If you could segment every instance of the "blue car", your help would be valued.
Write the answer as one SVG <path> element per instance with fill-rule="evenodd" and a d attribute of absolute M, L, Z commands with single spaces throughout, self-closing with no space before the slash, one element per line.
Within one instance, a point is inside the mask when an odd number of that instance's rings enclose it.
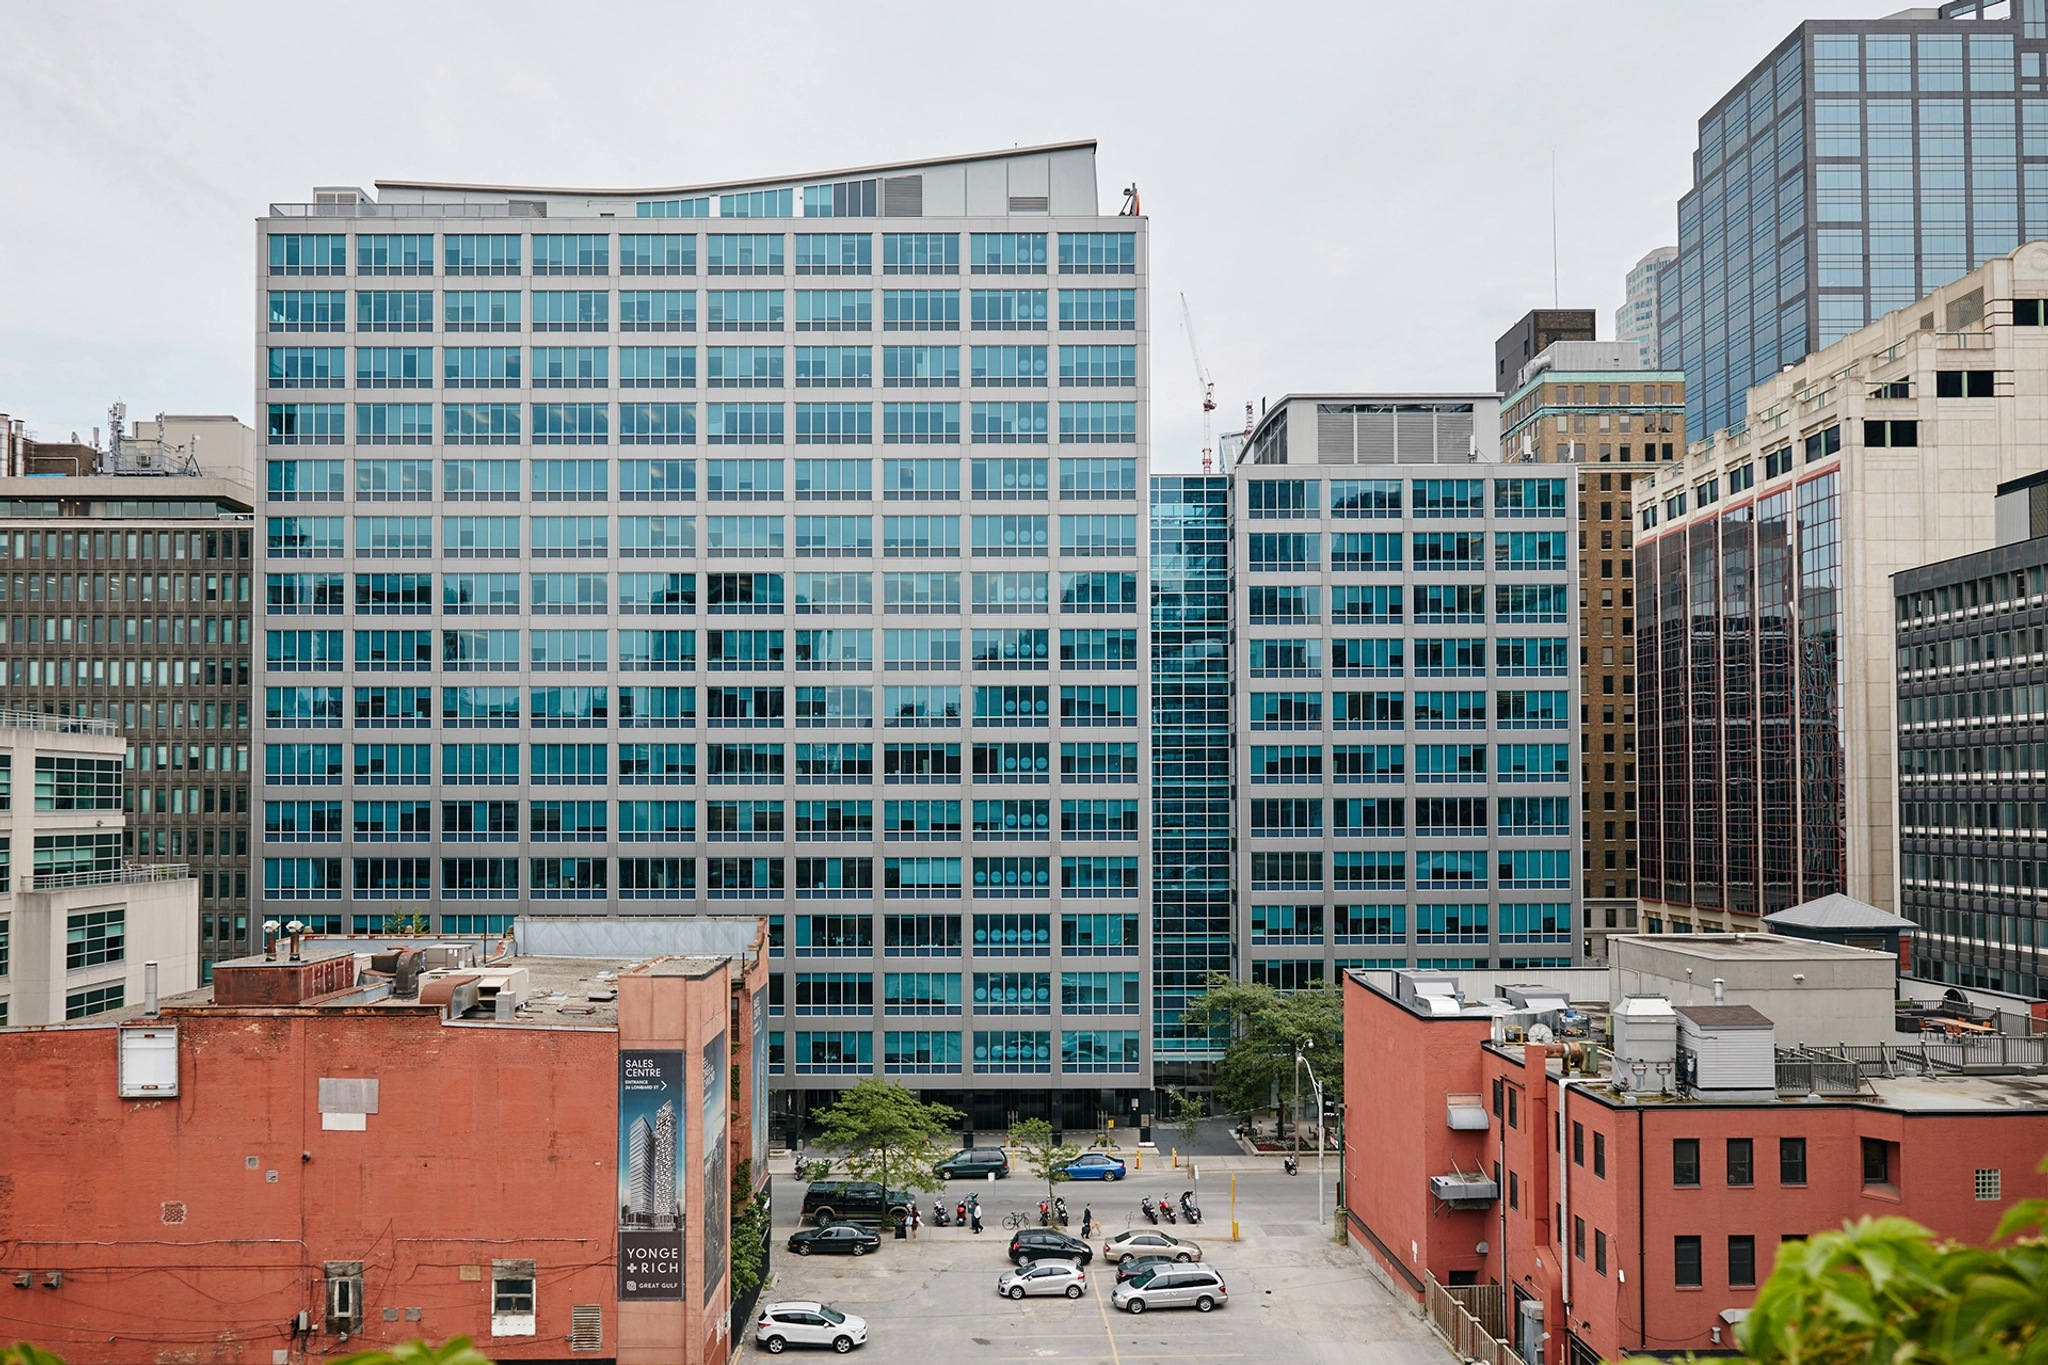
<path fill-rule="evenodd" d="M 1125 1165 L 1120 1159 L 1102 1154 L 1092 1152 L 1081 1155 L 1064 1169 L 1069 1180 L 1102 1180 L 1115 1181 L 1123 1179 L 1126 1173 Z"/>

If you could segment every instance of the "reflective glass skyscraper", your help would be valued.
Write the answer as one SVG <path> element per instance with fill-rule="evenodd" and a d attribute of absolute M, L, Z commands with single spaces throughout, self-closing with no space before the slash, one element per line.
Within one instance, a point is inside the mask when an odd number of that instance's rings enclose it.
<path fill-rule="evenodd" d="M 1172 1082 L 1173 1063 L 1217 1060 L 1222 1042 L 1181 1023 L 1187 1001 L 1201 992 L 1210 973 L 1231 971 L 1231 853 L 1230 478 L 1161 476 L 1151 479 L 1151 624 L 1154 895 L 1152 909 L 1153 1047 L 1161 1082 Z"/>
<path fill-rule="evenodd" d="M 1747 387 L 2028 240 L 2048 235 L 2048 99 L 2041 70 L 2048 47 L 2048 0 L 1958 0 L 1877 20 L 1812 20 L 1799 26 L 1700 120 L 1692 190 L 1679 202 L 1679 306 L 1661 320 L 1660 357 L 1688 374 L 1687 428 L 1701 439 L 1744 418 Z"/>

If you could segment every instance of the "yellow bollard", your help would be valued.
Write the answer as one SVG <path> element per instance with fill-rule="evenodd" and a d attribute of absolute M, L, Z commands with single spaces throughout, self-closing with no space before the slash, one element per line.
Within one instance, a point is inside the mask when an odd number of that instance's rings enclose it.
<path fill-rule="evenodd" d="M 1240 1240 L 1239 1226 L 1235 1216 L 1236 1186 L 1236 1172 L 1231 1172 L 1230 1200 L 1231 1208 L 1231 1233 L 1233 1242 Z"/>
<path fill-rule="evenodd" d="M 1170 1148 L 1171 1156 L 1171 1164 L 1173 1169 L 1178 1169 L 1178 1155 L 1177 1148 Z"/>
<path fill-rule="evenodd" d="M 1134 1169 L 1142 1170 L 1142 1149 L 1134 1149 L 1134 1156 L 1135 1164 Z"/>

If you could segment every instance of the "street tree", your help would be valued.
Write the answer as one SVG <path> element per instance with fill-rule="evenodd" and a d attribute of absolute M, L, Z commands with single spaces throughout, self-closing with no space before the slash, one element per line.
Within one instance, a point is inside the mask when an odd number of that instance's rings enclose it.
<path fill-rule="evenodd" d="M 946 1105 L 920 1101 L 914 1092 L 893 1081 L 870 1076 L 841 1094 L 832 1105 L 812 1111 L 820 1128 L 819 1145 L 844 1151 L 849 1172 L 857 1178 L 879 1181 L 888 1190 L 934 1191 L 944 1188 L 944 1179 L 935 1168 L 948 1154 L 945 1142 L 964 1116 Z"/>
<path fill-rule="evenodd" d="M 1028 1169 L 1046 1181 L 1047 1201 L 1052 1198 L 1054 1185 L 1072 1179 L 1065 1168 L 1082 1154 L 1081 1149 L 1055 1140 L 1050 1123 L 1042 1119 L 1026 1119 L 1009 1129 L 1008 1144 L 1019 1150 Z"/>
<path fill-rule="evenodd" d="M 1199 1099 L 1176 1087 L 1168 1092 L 1173 1106 L 1170 1121 L 1180 1139 L 1181 1150 L 1190 1153 L 1199 1136 L 1204 1114 L 1204 1105 Z"/>
<path fill-rule="evenodd" d="M 1294 1081 L 1296 1048 L 1303 1045 L 1329 1100 L 1340 1098 L 1343 1080 L 1341 995 L 1337 988 L 1320 980 L 1288 993 L 1262 984 L 1241 982 L 1219 973 L 1211 976 L 1206 992 L 1193 1001 L 1183 1015 L 1187 1023 L 1198 1028 L 1225 1024 L 1231 1038 L 1218 1069 L 1216 1091 L 1222 1106 L 1245 1119 L 1268 1107 L 1274 1094 L 1289 1091 Z"/>

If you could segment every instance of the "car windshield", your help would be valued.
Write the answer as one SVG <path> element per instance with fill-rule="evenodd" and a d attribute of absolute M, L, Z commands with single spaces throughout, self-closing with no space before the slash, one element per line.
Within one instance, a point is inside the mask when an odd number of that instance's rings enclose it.
<path fill-rule="evenodd" d="M 845 1315 L 828 1306 L 821 1305 L 818 1311 L 828 1322 L 834 1325 L 842 1325 L 846 1320 Z"/>
<path fill-rule="evenodd" d="M 1131 1277 L 1130 1282 L 1131 1286 L 1141 1288 L 1149 1284 L 1157 1273 L 1159 1268 L 1155 1266 L 1146 1266 Z"/>

